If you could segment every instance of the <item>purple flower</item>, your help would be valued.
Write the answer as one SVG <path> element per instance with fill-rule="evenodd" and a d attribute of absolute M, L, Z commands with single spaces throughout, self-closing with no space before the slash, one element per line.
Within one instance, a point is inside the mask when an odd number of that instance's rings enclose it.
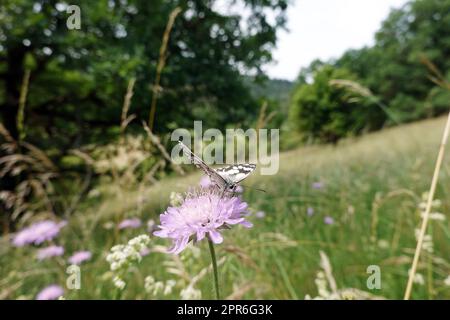
<path fill-rule="evenodd" d="M 320 190 L 324 188 L 324 183 L 322 182 L 315 182 L 312 184 L 312 188 L 318 190 Z"/>
<path fill-rule="evenodd" d="M 143 248 L 139 253 L 142 257 L 146 256 L 151 252 L 149 248 Z"/>
<path fill-rule="evenodd" d="M 68 259 L 69 263 L 73 264 L 74 265 L 78 265 L 85 261 L 87 261 L 91 259 L 92 255 L 90 251 L 80 251 L 76 252 Z"/>
<path fill-rule="evenodd" d="M 120 222 L 118 226 L 119 229 L 124 229 L 128 228 L 135 229 L 140 227 L 141 225 L 141 220 L 137 218 L 132 218 L 134 219 L 126 219 Z"/>
<path fill-rule="evenodd" d="M 307 214 L 310 218 L 313 214 L 314 216 L 314 208 L 310 207 L 308 207 L 307 210 Z"/>
<path fill-rule="evenodd" d="M 327 215 L 324 219 L 324 223 L 328 225 L 330 225 L 334 224 L 334 219 L 332 217 L 328 216 Z"/>
<path fill-rule="evenodd" d="M 259 211 L 255 213 L 255 217 L 260 219 L 264 218 L 266 214 L 265 213 L 264 211 Z"/>
<path fill-rule="evenodd" d="M 64 251 L 64 249 L 62 246 L 58 246 L 53 245 L 41 249 L 40 248 L 37 254 L 37 258 L 40 260 L 42 260 L 56 256 L 60 256 L 63 255 Z"/>
<path fill-rule="evenodd" d="M 36 297 L 36 300 L 54 300 L 60 297 L 64 294 L 64 291 L 62 287 L 54 284 L 47 287 L 40 291 Z"/>
<path fill-rule="evenodd" d="M 169 252 L 177 254 L 181 252 L 187 245 L 191 237 L 196 237 L 197 242 L 208 236 L 211 241 L 217 244 L 222 242 L 223 238 L 219 230 L 236 224 L 240 224 L 248 228 L 253 225 L 244 218 L 248 205 L 238 197 L 221 196 L 221 192 L 215 189 L 202 189 L 196 193 L 187 195 L 180 207 L 168 207 L 166 211 L 160 215 L 161 225 L 158 227 L 161 229 L 152 233 L 156 236 L 164 238 L 169 238 L 173 241 L 173 245 Z"/>
<path fill-rule="evenodd" d="M 17 233 L 13 239 L 13 245 L 17 247 L 21 247 L 25 245 L 31 244 L 35 244 L 37 245 L 54 238 L 58 235 L 61 228 L 68 223 L 64 221 L 59 223 L 49 220 L 45 220 L 43 221 L 37 222 L 26 228 Z"/>

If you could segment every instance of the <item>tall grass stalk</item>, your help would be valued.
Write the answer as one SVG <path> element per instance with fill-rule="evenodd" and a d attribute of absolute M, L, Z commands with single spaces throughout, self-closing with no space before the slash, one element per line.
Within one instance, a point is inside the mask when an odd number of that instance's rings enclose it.
<path fill-rule="evenodd" d="M 135 117 L 135 115 L 128 115 L 128 112 L 131 104 L 131 100 L 133 95 L 133 91 L 136 79 L 132 77 L 129 81 L 126 94 L 124 98 L 124 99 L 121 116 L 121 126 L 120 124 L 121 136 L 123 137 L 125 130 L 128 125 Z"/>
<path fill-rule="evenodd" d="M 159 58 L 157 66 L 155 81 L 153 87 L 153 92 L 152 96 L 150 112 L 148 125 L 151 131 L 153 131 L 156 108 L 158 96 L 160 90 L 159 88 L 160 86 L 161 74 L 166 62 L 166 53 L 171 31 L 173 27 L 175 20 L 178 15 L 182 10 L 179 6 L 171 12 L 163 37 L 162 42 L 159 53 Z"/>
<path fill-rule="evenodd" d="M 389 110 L 388 106 L 383 103 L 380 98 L 373 94 L 370 89 L 354 81 L 345 79 L 334 79 L 329 82 L 330 85 L 335 86 L 339 88 L 345 88 L 354 93 L 366 98 L 371 102 L 378 106 L 388 117 L 392 121 L 397 125 L 398 125 L 402 122 Z"/>
<path fill-rule="evenodd" d="M 419 260 L 424 238 L 426 231 L 430 214 L 430 212 L 435 192 L 444 155 L 445 149 L 449 134 L 450 130 L 450 112 L 449 112 L 440 147 L 436 163 L 432 180 L 429 192 L 426 206 L 425 213 L 422 219 L 422 223 L 417 243 L 410 273 L 407 285 L 405 292 L 404 299 L 407 300 L 410 298 L 414 281 L 414 278 Z"/>
<path fill-rule="evenodd" d="M 21 88 L 19 100 L 19 104 L 17 118 L 17 125 L 19 141 L 21 141 L 25 138 L 24 119 L 24 114 L 29 85 L 30 74 L 30 70 L 28 69 L 27 69 L 24 74 L 21 86 Z"/>

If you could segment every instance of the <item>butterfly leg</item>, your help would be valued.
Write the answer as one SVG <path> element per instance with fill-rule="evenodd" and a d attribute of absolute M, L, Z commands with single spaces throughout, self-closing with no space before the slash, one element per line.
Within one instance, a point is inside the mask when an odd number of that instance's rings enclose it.
<path fill-rule="evenodd" d="M 221 194 L 220 198 L 223 198 L 226 192 L 227 192 L 226 188 L 224 188 Z"/>

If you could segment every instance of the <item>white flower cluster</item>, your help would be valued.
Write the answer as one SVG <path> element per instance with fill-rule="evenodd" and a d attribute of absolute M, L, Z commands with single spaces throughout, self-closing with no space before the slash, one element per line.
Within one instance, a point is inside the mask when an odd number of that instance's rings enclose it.
<path fill-rule="evenodd" d="M 116 287 L 123 290 L 126 284 L 123 278 L 123 274 L 127 271 L 129 267 L 136 263 L 139 263 L 142 259 L 141 252 L 146 249 L 147 249 L 150 242 L 150 239 L 148 235 L 141 235 L 128 241 L 128 243 L 124 245 L 123 244 L 117 245 L 111 248 L 110 252 L 106 258 L 110 265 L 110 269 L 115 275 L 113 278 L 113 282 Z"/>
<path fill-rule="evenodd" d="M 201 299 L 201 291 L 197 289 L 196 289 L 192 286 L 188 286 L 180 292 L 180 298 L 183 300 L 197 300 Z"/>
<path fill-rule="evenodd" d="M 381 296 L 377 296 L 365 291 L 354 288 L 342 288 L 340 289 L 337 287 L 335 279 L 332 273 L 332 269 L 330 261 L 328 257 L 324 252 L 320 251 L 321 259 L 321 270 L 317 271 L 315 282 L 317 288 L 318 294 L 316 297 L 311 297 L 308 293 L 305 297 L 305 300 L 362 300 L 383 299 L 385 298 Z"/>
<path fill-rule="evenodd" d="M 422 200 L 419 204 L 419 209 L 421 213 L 421 217 L 423 218 L 424 217 L 428 199 L 428 193 L 426 192 L 422 194 Z M 442 213 L 435 211 L 429 213 L 429 219 L 431 220 L 440 221 L 444 221 L 446 220 L 446 216 Z M 437 199 L 436 199 L 432 201 L 431 208 L 433 210 L 438 210 L 442 205 L 442 204 L 441 200 Z"/>
<path fill-rule="evenodd" d="M 144 285 L 146 292 L 150 294 L 154 297 L 156 297 L 160 294 L 166 296 L 172 293 L 173 289 L 176 284 L 176 280 L 167 280 L 166 282 L 160 281 L 156 281 L 153 276 L 147 276 L 145 279 L 145 285 Z"/>
<path fill-rule="evenodd" d="M 424 238 L 423 239 L 422 250 L 423 250 L 429 253 L 433 253 L 434 251 L 434 246 L 432 236 L 429 234 L 425 234 Z M 415 229 L 415 234 L 416 240 L 418 240 L 420 233 L 420 229 Z"/>
<path fill-rule="evenodd" d="M 444 285 L 447 286 L 449 286 L 450 288 L 450 275 L 448 276 L 447 277 L 444 281 Z"/>
<path fill-rule="evenodd" d="M 424 285 L 425 283 L 424 276 L 421 274 L 417 272 L 416 272 L 414 276 L 413 282 L 419 285 Z M 408 274 L 410 277 L 411 273 L 411 269 L 408 270 Z"/>
<path fill-rule="evenodd" d="M 114 276 L 113 280 L 112 280 L 115 287 L 116 287 L 121 290 L 123 290 L 125 288 L 126 284 L 124 280 L 122 280 L 122 278 L 118 276 Z"/>

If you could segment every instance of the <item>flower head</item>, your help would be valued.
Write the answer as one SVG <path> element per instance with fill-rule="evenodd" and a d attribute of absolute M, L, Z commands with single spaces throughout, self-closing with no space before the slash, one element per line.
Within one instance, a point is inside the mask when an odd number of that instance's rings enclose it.
<path fill-rule="evenodd" d="M 61 228 L 67 224 L 65 221 L 57 223 L 57 222 L 50 220 L 45 220 L 43 221 L 37 222 L 26 228 L 22 230 L 16 234 L 12 241 L 14 246 L 19 247 L 30 244 L 35 244 L 37 245 L 54 238 L 58 235 Z"/>
<path fill-rule="evenodd" d="M 312 185 L 312 188 L 318 190 L 320 190 L 324 188 L 324 183 L 319 181 L 318 182 L 314 182 Z"/>
<path fill-rule="evenodd" d="M 37 258 L 40 260 L 42 260 L 56 256 L 60 256 L 63 255 L 64 251 L 64 248 L 61 246 L 57 246 L 54 245 L 40 249 L 39 250 L 37 254 Z"/>
<path fill-rule="evenodd" d="M 444 281 L 444 285 L 446 286 L 450 286 L 450 275 L 448 276 L 447 277 Z"/>
<path fill-rule="evenodd" d="M 265 215 L 266 215 L 264 211 L 258 211 L 255 213 L 255 217 L 261 219 L 265 217 Z"/>
<path fill-rule="evenodd" d="M 150 254 L 151 250 L 148 248 L 143 248 L 139 253 L 141 257 L 148 256 L 146 255 Z"/>
<path fill-rule="evenodd" d="M 330 225 L 334 224 L 335 221 L 334 220 L 331 216 L 326 216 L 324 219 L 324 223 L 328 225 Z"/>
<path fill-rule="evenodd" d="M 200 241 L 207 236 L 216 244 L 221 243 L 223 238 L 219 230 L 236 224 L 240 224 L 247 228 L 253 225 L 244 218 L 248 204 L 244 202 L 238 197 L 230 197 L 226 195 L 222 196 L 220 191 L 213 189 L 201 189 L 199 192 L 187 195 L 180 207 L 169 207 L 164 213 L 160 215 L 161 225 L 159 226 L 160 230 L 154 232 L 155 236 L 172 239 L 173 245 L 169 252 L 177 254 L 181 252 L 187 245 L 191 237 L 196 237 L 196 241 Z"/>
<path fill-rule="evenodd" d="M 310 217 L 314 215 L 314 208 L 310 207 L 308 207 L 307 210 L 307 215 Z"/>
<path fill-rule="evenodd" d="M 78 265 L 85 261 L 87 261 L 91 259 L 92 255 L 90 251 L 79 251 L 77 252 L 76 252 L 68 259 L 69 263 L 76 265 Z"/>
<path fill-rule="evenodd" d="M 126 219 L 120 222 L 118 226 L 119 229 L 124 229 L 128 228 L 135 229 L 140 227 L 142 223 L 140 219 L 136 218 L 131 218 L 133 219 Z"/>
<path fill-rule="evenodd" d="M 53 300 L 57 299 L 63 295 L 64 291 L 62 287 L 54 284 L 47 287 L 40 291 L 36 297 L 36 300 Z"/>
<path fill-rule="evenodd" d="M 115 271 L 119 269 L 126 269 L 130 265 L 135 262 L 140 262 L 142 258 L 141 252 L 148 248 L 148 246 L 150 239 L 148 235 L 141 235 L 129 240 L 127 244 L 122 244 L 116 245 L 112 247 L 109 254 L 107 255 L 106 260 L 110 263 L 110 267 L 111 271 Z"/>

